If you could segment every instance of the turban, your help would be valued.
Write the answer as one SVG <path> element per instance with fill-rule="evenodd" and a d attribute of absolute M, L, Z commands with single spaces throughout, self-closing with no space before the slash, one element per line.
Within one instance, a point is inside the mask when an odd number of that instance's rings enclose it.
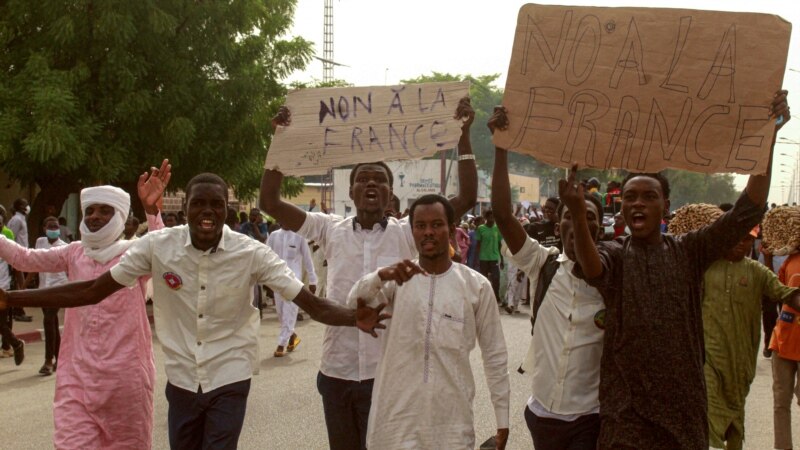
<path fill-rule="evenodd" d="M 98 186 L 83 189 L 80 194 L 81 208 L 85 212 L 87 207 L 96 204 L 108 205 L 114 208 L 115 213 L 112 219 L 98 231 L 94 232 L 90 231 L 83 220 L 80 225 L 81 239 L 85 255 L 101 263 L 106 263 L 126 250 L 132 241 L 122 241 L 120 246 L 118 241 L 124 229 L 125 222 L 128 216 L 130 208 L 130 195 L 122 189 L 112 186 Z"/>

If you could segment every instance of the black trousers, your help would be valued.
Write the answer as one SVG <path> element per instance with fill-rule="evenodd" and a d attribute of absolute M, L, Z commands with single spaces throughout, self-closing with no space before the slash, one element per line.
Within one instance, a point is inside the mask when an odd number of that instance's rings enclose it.
<path fill-rule="evenodd" d="M 59 308 L 42 308 L 44 314 L 43 319 L 43 324 L 45 339 L 45 358 L 48 362 L 56 358 L 57 360 L 60 347 L 60 335 L 58 314 Z"/>
<path fill-rule="evenodd" d="M 329 377 L 319 372 L 317 379 L 317 388 L 322 397 L 325 418 L 330 450 L 366 450 L 366 434 L 374 380 L 354 381 Z"/>
<path fill-rule="evenodd" d="M 777 322 L 781 308 L 781 304 L 770 299 L 762 296 L 762 321 L 764 333 L 764 348 L 769 348 L 770 341 L 773 330 Z"/>
<path fill-rule="evenodd" d="M 538 450 L 596 450 L 600 429 L 600 423 L 599 414 L 589 414 L 570 422 L 553 419 L 537 417 L 526 405 L 524 415 L 533 440 L 534 448 Z"/>
<path fill-rule="evenodd" d="M 13 322 L 12 317 L 12 309 L 0 310 L 0 336 L 2 336 L 2 350 L 10 350 L 12 346 L 18 346 L 19 339 L 13 334 L 12 329 Z"/>
<path fill-rule="evenodd" d="M 223 450 L 236 450 L 245 415 L 247 399 L 250 387 L 250 379 L 220 387 L 204 394 L 200 388 L 197 392 L 188 391 L 177 387 L 168 382 L 165 391 L 168 402 L 168 429 L 170 448 L 176 450 Z"/>
<path fill-rule="evenodd" d="M 490 261 L 480 260 L 479 264 L 480 266 L 480 273 L 486 277 L 490 281 L 497 303 L 503 303 L 500 298 L 500 276 L 499 261 Z"/>

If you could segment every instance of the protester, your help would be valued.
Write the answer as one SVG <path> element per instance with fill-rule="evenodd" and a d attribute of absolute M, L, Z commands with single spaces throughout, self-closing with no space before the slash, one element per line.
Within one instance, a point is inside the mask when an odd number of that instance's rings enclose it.
<path fill-rule="evenodd" d="M 429 194 L 416 200 L 409 211 L 418 260 L 401 262 L 370 273 L 357 282 L 349 293 L 348 304 L 355 305 L 358 298 L 370 299 L 370 306 L 387 305 L 393 316 L 383 337 L 384 345 L 376 375 L 367 436 L 367 447 L 371 450 L 391 450 L 405 448 L 428 449 L 475 449 L 474 420 L 472 406 L 475 390 L 469 356 L 477 341 L 481 349 L 484 370 L 495 415 L 497 430 L 496 449 L 504 449 L 508 437 L 510 388 L 508 376 L 506 346 L 492 288 L 487 280 L 465 265 L 452 263 L 449 256 L 449 239 L 455 231 L 456 216 L 450 203 L 442 196 Z"/>
<path fill-rule="evenodd" d="M 42 375 L 47 376 L 52 374 L 56 369 L 56 362 L 58 358 L 61 341 L 58 312 L 59 308 L 43 308 L 43 323 L 45 347 L 45 362 L 38 372 Z M 35 249 L 48 249 L 68 244 L 61 239 L 61 232 L 57 218 L 50 216 L 43 220 L 43 229 L 45 236 L 37 238 Z M 66 272 L 39 272 L 38 276 L 40 288 L 56 286 L 66 283 L 68 279 Z M 31 272 L 29 276 L 35 273 Z"/>
<path fill-rule="evenodd" d="M 407 259 L 413 259 L 417 252 L 408 220 L 384 216 L 392 195 L 393 174 L 384 162 L 358 164 L 351 170 L 349 194 L 355 205 L 356 215 L 347 218 L 321 213 L 309 213 L 281 199 L 280 190 L 283 174 L 270 168 L 265 170 L 262 180 L 260 195 L 262 209 L 289 229 L 319 244 L 328 263 L 327 287 L 331 300 L 344 304 L 350 289 L 361 277 L 379 268 Z M 325 332 L 320 370 L 317 380 L 317 387 L 322 397 L 329 444 L 332 450 L 365 449 L 367 426 L 373 381 L 380 354 L 380 343 L 376 340 L 368 340 L 353 329 L 328 327 Z M 466 98 L 459 102 L 455 116 L 464 120 L 458 146 L 458 170 L 459 194 L 450 200 L 456 213 L 459 218 L 474 205 L 477 197 L 477 171 L 468 134 L 475 114 Z M 290 125 L 290 110 L 283 107 L 273 121 L 273 127 Z"/>
<path fill-rule="evenodd" d="M 14 335 L 12 328 L 12 316 L 11 309 L 0 308 L 0 336 L 2 336 L 2 348 L 0 351 L 0 358 L 13 357 L 16 365 L 19 366 L 24 360 L 24 347 L 25 343 Z M 22 287 L 24 284 L 22 280 L 21 273 L 12 269 L 4 259 L 0 259 L 0 289 L 8 290 L 11 286 L 12 272 L 16 278 L 17 286 Z M 3 235 L 8 239 L 14 240 L 14 234 L 10 230 L 6 233 L 7 228 L 4 225 L 4 215 L 0 215 L 0 225 L 4 230 Z M 10 233 L 10 238 L 6 236 Z"/>
<path fill-rule="evenodd" d="M 529 399 L 524 414 L 536 450 L 595 450 L 600 429 L 598 387 L 600 380 L 600 359 L 602 351 L 604 305 L 601 294 L 571 273 L 575 263 L 573 217 L 563 203 L 558 205 L 555 214 L 561 219 L 554 224 L 554 233 L 560 235 L 565 251 L 561 254 L 556 246 L 545 246 L 529 236 L 511 213 L 510 205 L 511 191 L 508 173 L 508 151 L 496 147 L 491 194 L 492 206 L 498 226 L 510 253 L 508 260 L 536 282 L 535 297 L 531 312 L 534 323 L 530 347 L 523 370 L 532 373 L 532 394 Z M 602 234 L 602 206 L 592 195 L 584 194 L 586 221 L 595 242 Z M 504 129 L 509 125 L 505 108 L 496 108 L 488 123 L 490 130 Z"/>
<path fill-rule="evenodd" d="M 711 225 L 696 232 L 678 236 L 661 233 L 660 225 L 669 208 L 669 182 L 659 174 L 629 174 L 622 184 L 622 211 L 632 235 L 613 241 L 594 243 L 586 221 L 584 195 L 575 178 L 577 167 L 573 167 L 568 179 L 559 181 L 560 197 L 570 210 L 575 228 L 576 265 L 575 273 L 600 291 L 606 304 L 606 329 L 601 367 L 600 401 L 602 405 L 599 448 L 708 449 L 707 403 L 703 372 L 703 336 L 701 306 L 701 282 L 706 269 L 743 238 L 761 220 L 769 187 L 770 174 L 750 176 L 746 188 L 734 208 Z M 771 117 L 784 116 L 776 131 L 788 121 L 786 91 L 776 93 L 770 108 Z M 653 349 L 658 349 L 658 364 L 653 363 Z"/>
<path fill-rule="evenodd" d="M 463 265 L 467 263 L 468 254 L 471 242 L 467 229 L 468 229 L 467 223 L 462 223 L 456 229 L 456 241 L 459 248 L 459 254 L 462 256 L 460 261 Z"/>
<path fill-rule="evenodd" d="M 152 441 L 153 411 L 153 396 L 155 369 L 152 351 L 152 336 L 143 298 L 144 282 L 135 289 L 127 289 L 110 296 L 103 304 L 70 309 L 65 312 L 65 326 L 59 349 L 54 405 L 54 446 L 59 449 L 74 449 L 120 447 L 149 449 Z M 81 193 L 81 206 L 84 212 L 80 241 L 45 249 L 30 250 L 0 237 L 0 256 L 18 269 L 35 272 L 66 272 L 70 281 L 90 280 L 114 265 L 134 241 L 120 239 L 130 208 L 130 198 L 126 192 L 113 186 L 98 186 L 84 189 Z M 165 159 L 160 168 L 140 175 L 137 188 L 152 231 L 162 227 L 156 204 L 162 195 L 170 176 L 170 167 Z M 56 303 L 57 297 L 42 294 L 49 302 L 35 305 L 53 309 L 63 306 Z M 50 289 L 25 292 L 37 295 Z"/>
<path fill-rule="evenodd" d="M 528 228 L 529 235 L 535 240 L 545 247 L 555 247 L 561 250 L 561 241 L 559 237 L 555 232 L 555 227 L 559 220 L 557 215 L 557 211 L 560 201 L 557 197 L 549 197 L 546 201 L 542 209 L 542 213 L 543 218 L 540 222 L 531 223 Z"/>
<path fill-rule="evenodd" d="M 73 236 L 72 232 L 67 226 L 67 221 L 65 217 L 59 217 L 58 220 L 61 233 L 61 238 L 64 242 L 69 243 L 75 240 Z"/>
<path fill-rule="evenodd" d="M 475 235 L 475 240 L 477 241 L 476 252 L 478 256 L 480 271 L 490 282 L 496 299 L 501 306 L 506 306 L 505 302 L 501 302 L 500 295 L 500 270 L 503 269 L 503 258 L 500 251 L 501 247 L 502 237 L 494 221 L 493 212 L 490 210 L 486 210 L 483 215 L 486 224 L 478 226 Z"/>
<path fill-rule="evenodd" d="M 14 240 L 20 245 L 26 248 L 30 247 L 27 221 L 27 217 L 30 212 L 30 207 L 26 198 L 17 198 L 13 203 L 13 210 L 14 214 L 8 221 L 8 227 L 13 233 L 15 237 Z M 12 308 L 12 319 L 21 322 L 32 322 L 32 317 L 26 314 L 23 308 Z M 17 288 L 22 288 L 22 286 L 17 286 Z"/>
<path fill-rule="evenodd" d="M 796 304 L 784 303 L 779 318 L 774 328 L 769 347 L 772 352 L 773 392 L 774 414 L 774 449 L 793 449 L 791 411 L 793 396 L 797 397 L 798 405 L 800 402 L 800 340 L 800 305 Z M 784 285 L 794 288 L 800 288 L 800 253 L 793 253 L 783 264 L 779 270 L 779 279 Z"/>
<path fill-rule="evenodd" d="M 313 263 L 310 249 L 304 238 L 291 231 L 281 227 L 282 228 L 270 234 L 267 240 L 267 244 L 287 265 L 293 272 L 298 279 L 303 279 L 304 269 L 308 277 L 309 284 L 308 288 L 311 293 L 316 293 L 317 277 Z M 281 325 L 277 348 L 274 353 L 274 357 L 282 357 L 288 352 L 293 352 L 300 343 L 300 339 L 294 331 L 298 313 L 298 306 L 282 297 L 279 292 L 275 292 L 275 303 L 277 315 Z"/>
<path fill-rule="evenodd" d="M 249 215 L 249 220 L 240 226 L 239 232 L 244 234 L 260 242 L 265 243 L 269 234 L 267 225 L 263 220 L 261 212 L 258 208 L 251 208 Z"/>
<path fill-rule="evenodd" d="M 746 257 L 751 251 L 753 242 L 759 232 L 756 227 L 734 247 L 726 251 L 721 259 L 714 262 L 706 271 L 703 277 L 703 301 L 702 305 L 705 351 L 704 373 L 708 399 L 708 416 L 710 447 L 731 450 L 741 450 L 745 438 L 744 419 L 746 398 L 756 370 L 756 360 L 761 339 L 760 321 L 762 295 L 774 301 L 787 301 L 791 295 L 800 295 L 796 290 L 783 286 L 771 270 L 754 260 Z"/>
<path fill-rule="evenodd" d="M 168 228 L 172 228 L 178 226 L 179 222 L 177 214 L 174 212 L 168 212 L 163 215 L 163 220 L 164 226 Z"/>
<path fill-rule="evenodd" d="M 380 309 L 359 308 L 357 312 L 315 296 L 305 289 L 288 268 L 269 248 L 224 226 L 227 209 L 228 185 L 215 174 L 201 174 L 191 179 L 185 189 L 188 224 L 150 233 L 131 243 L 122 259 L 96 278 L 47 289 L 0 293 L 0 306 L 22 304 L 46 307 L 106 306 L 112 299 L 102 300 L 118 291 L 141 293 L 142 289 L 122 289 L 142 284 L 147 275 L 158 276 L 154 286 L 154 308 L 156 329 L 166 356 L 169 445 L 172 449 L 235 448 L 242 427 L 251 377 L 258 367 L 257 354 L 258 315 L 252 304 L 252 285 L 266 284 L 311 313 L 314 318 L 328 324 L 359 327 L 369 332 L 382 327 Z M 131 408 L 136 403 L 116 404 L 113 411 L 86 409 L 94 420 L 105 420 L 113 416 L 137 432 L 140 442 L 124 441 L 114 434 L 97 436 L 76 448 L 127 446 L 133 448 L 149 448 L 151 440 L 148 425 L 134 415 L 147 406 L 152 414 L 152 397 L 151 393 L 148 403 Z M 152 375 L 129 370 L 124 379 L 128 390 L 144 391 L 140 383 L 152 382 Z M 90 356 L 94 362 L 127 355 L 97 351 Z M 103 387 L 106 381 L 96 373 L 84 376 L 83 382 Z M 70 426 L 72 434 L 88 435 L 91 431 L 83 422 Z M 102 342 L 124 330 L 110 329 L 103 332 Z M 151 349 L 148 325 L 147 341 L 140 344 L 142 348 Z M 113 394 L 102 389 L 86 397 Z M 140 297 L 127 302 L 145 305 Z M 116 234 L 121 234 L 123 223 L 120 219 Z M 149 203 L 148 212 L 156 203 Z M 120 385 L 113 393 L 123 390 Z"/>
<path fill-rule="evenodd" d="M 123 231 L 123 238 L 127 240 L 135 239 L 140 224 L 139 219 L 132 215 L 127 218 Z"/>

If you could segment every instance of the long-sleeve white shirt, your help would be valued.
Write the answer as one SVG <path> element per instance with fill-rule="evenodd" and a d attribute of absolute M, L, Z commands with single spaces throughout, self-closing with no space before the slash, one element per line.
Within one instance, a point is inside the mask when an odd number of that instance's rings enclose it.
<path fill-rule="evenodd" d="M 477 342 L 481 349 L 483 363 L 498 428 L 508 428 L 510 387 L 508 375 L 506 346 L 494 295 L 489 280 L 463 264 L 454 264 L 444 274 L 427 276 L 417 275 L 400 287 L 393 282 L 382 282 L 375 271 L 355 283 L 348 297 L 348 304 L 354 307 L 358 298 L 364 298 L 372 306 L 387 302 L 386 310 L 393 314 L 382 337 L 382 353 L 375 379 L 367 433 L 367 447 L 372 450 L 409 448 L 430 449 L 475 448 L 475 442 L 472 403 L 476 389 L 468 356 Z"/>
<path fill-rule="evenodd" d="M 532 365 L 532 393 L 527 406 L 540 417 L 573 420 L 584 414 L 599 412 L 599 399 L 600 359 L 602 354 L 604 330 L 599 327 L 597 319 L 605 307 L 600 292 L 572 274 L 574 262 L 562 254 L 557 257 L 560 264 L 539 310 L 534 329 L 527 364 Z M 505 255 L 531 278 L 533 293 L 541 269 L 549 255 L 559 253 L 555 247 L 545 247 L 529 237 L 516 255 Z"/>
<path fill-rule="evenodd" d="M 303 270 L 308 274 L 308 283 L 311 285 L 316 285 L 318 281 L 312 258 L 311 252 L 305 239 L 296 233 L 289 230 L 279 229 L 270 234 L 266 243 L 287 265 L 294 273 L 299 280 L 303 280 Z M 285 300 L 280 294 L 275 292 L 276 300 Z"/>

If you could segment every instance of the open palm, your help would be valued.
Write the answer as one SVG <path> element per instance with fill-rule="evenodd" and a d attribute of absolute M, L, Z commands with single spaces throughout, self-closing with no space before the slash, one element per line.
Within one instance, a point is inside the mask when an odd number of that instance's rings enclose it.
<path fill-rule="evenodd" d="M 171 174 L 171 166 L 168 159 L 164 159 L 161 164 L 160 168 L 152 167 L 150 173 L 144 172 L 139 178 L 137 184 L 138 195 L 144 207 L 145 211 L 149 214 L 155 214 L 161 209 L 163 194 L 168 184 Z"/>

